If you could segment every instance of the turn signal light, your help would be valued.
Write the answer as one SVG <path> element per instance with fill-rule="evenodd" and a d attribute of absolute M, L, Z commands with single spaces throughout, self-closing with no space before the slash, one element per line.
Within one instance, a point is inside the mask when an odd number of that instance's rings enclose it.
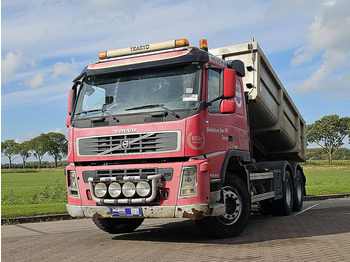
<path fill-rule="evenodd" d="M 205 172 L 210 170 L 210 166 L 209 162 L 205 162 L 200 165 L 200 170 L 201 172 Z"/>

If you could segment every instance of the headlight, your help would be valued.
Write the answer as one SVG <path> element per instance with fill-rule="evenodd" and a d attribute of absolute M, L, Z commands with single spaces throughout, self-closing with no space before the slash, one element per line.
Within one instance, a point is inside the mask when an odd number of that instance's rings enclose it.
<path fill-rule="evenodd" d="M 136 191 L 139 196 L 144 197 L 148 196 L 150 194 L 151 190 L 151 188 L 148 182 L 144 181 L 142 181 L 138 183 L 136 187 Z"/>
<path fill-rule="evenodd" d="M 106 184 L 102 183 L 97 183 L 95 186 L 94 192 L 95 190 L 95 195 L 100 198 L 104 197 L 107 193 L 107 188 Z"/>
<path fill-rule="evenodd" d="M 69 185 L 70 189 L 75 190 L 79 189 L 78 188 L 77 183 L 77 179 L 75 171 L 69 171 Z"/>
<path fill-rule="evenodd" d="M 181 185 L 180 196 L 185 197 L 189 196 L 193 196 L 197 194 L 197 167 L 195 166 L 192 166 L 188 167 L 184 167 L 182 173 L 182 180 Z"/>
<path fill-rule="evenodd" d="M 70 197 L 76 198 L 80 198 L 78 186 L 77 176 L 75 171 L 68 171 L 68 193 Z"/>
<path fill-rule="evenodd" d="M 119 183 L 114 182 L 112 183 L 111 183 L 108 189 L 109 195 L 114 198 L 120 197 L 119 196 L 121 193 L 121 187 Z"/>
<path fill-rule="evenodd" d="M 136 191 L 135 184 L 131 182 L 126 182 L 122 187 L 122 193 L 123 193 L 125 197 L 133 197 L 135 195 Z"/>

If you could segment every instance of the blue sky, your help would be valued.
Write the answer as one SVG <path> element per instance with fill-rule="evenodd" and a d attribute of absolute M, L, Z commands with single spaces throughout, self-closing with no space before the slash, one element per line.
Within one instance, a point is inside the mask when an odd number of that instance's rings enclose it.
<path fill-rule="evenodd" d="M 67 114 L 67 96 L 73 80 L 85 66 L 97 60 L 97 56 L 100 51 L 179 38 L 188 38 L 191 45 L 197 46 L 200 39 L 204 38 L 208 39 L 209 48 L 213 48 L 248 42 L 254 37 L 259 44 L 306 121 L 309 125 L 325 115 L 336 114 L 343 116 L 350 115 L 350 16 L 350 0 L 296 0 L 292 1 L 278 0 L 249 0 L 245 1 L 227 0 L 184 0 L 180 1 L 162 0 L 59 0 L 53 1 L 1 0 L 1 141 L 12 139 L 21 142 L 51 131 L 61 132 L 66 135 L 68 130 L 65 126 Z"/>

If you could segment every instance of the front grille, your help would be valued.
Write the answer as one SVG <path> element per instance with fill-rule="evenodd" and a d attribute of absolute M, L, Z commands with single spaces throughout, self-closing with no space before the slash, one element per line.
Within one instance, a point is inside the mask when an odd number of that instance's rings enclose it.
<path fill-rule="evenodd" d="M 143 169 L 131 169 L 111 170 L 96 170 L 96 173 L 97 177 L 101 177 L 120 176 L 135 176 L 146 177 L 149 175 L 155 175 L 156 173 L 156 168 L 146 169 L 141 168 Z"/>
<path fill-rule="evenodd" d="M 87 171 L 83 171 L 83 179 L 85 183 L 88 183 L 88 180 L 91 176 L 91 178 L 112 177 L 116 177 L 119 179 L 123 179 L 124 176 L 139 176 L 142 178 L 144 178 L 150 175 L 162 174 L 162 181 L 171 181 L 173 176 L 173 169 L 171 168 L 139 168 L 135 169 L 113 169 L 101 170 Z"/>
<path fill-rule="evenodd" d="M 130 155 L 153 154 L 175 152 L 180 150 L 180 132 L 154 132 L 150 133 L 127 134 L 107 136 L 101 136 L 78 138 L 77 140 L 78 156 L 115 156 Z"/>

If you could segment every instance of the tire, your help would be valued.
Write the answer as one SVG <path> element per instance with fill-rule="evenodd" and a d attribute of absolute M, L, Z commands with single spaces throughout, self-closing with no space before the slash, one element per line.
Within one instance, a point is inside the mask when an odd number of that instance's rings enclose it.
<path fill-rule="evenodd" d="M 102 230 L 111 234 L 128 233 L 132 232 L 141 225 L 144 220 L 144 218 L 92 218 L 92 219 L 96 226 Z"/>
<path fill-rule="evenodd" d="M 222 190 L 223 196 L 225 198 L 226 208 L 226 212 L 224 215 L 216 217 L 206 217 L 200 220 L 196 220 L 196 223 L 200 230 L 207 235 L 214 238 L 221 238 L 236 237 L 245 229 L 248 222 L 250 216 L 251 208 L 250 197 L 247 188 L 245 184 L 239 177 L 235 176 L 227 177 L 225 184 Z"/>
<path fill-rule="evenodd" d="M 304 182 L 301 171 L 298 169 L 297 168 L 296 173 L 295 184 L 293 198 L 294 203 L 293 204 L 293 211 L 300 211 L 302 208 L 303 204 L 304 188 Z"/>
<path fill-rule="evenodd" d="M 293 207 L 293 185 L 292 178 L 290 170 L 286 169 L 285 172 L 285 179 L 282 184 L 283 192 L 283 198 L 278 200 L 273 201 L 272 205 L 272 209 L 273 215 L 290 215 L 292 211 Z"/>

